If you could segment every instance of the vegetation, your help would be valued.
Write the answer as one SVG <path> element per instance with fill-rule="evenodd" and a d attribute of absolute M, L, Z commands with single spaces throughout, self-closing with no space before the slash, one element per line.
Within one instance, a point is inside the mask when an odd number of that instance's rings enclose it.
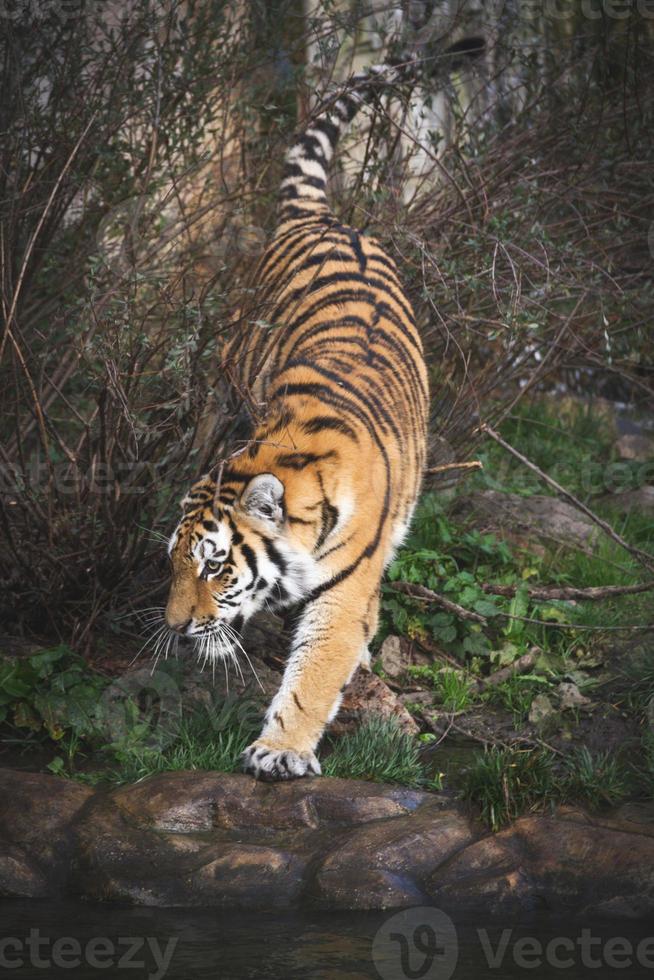
<path fill-rule="evenodd" d="M 619 803 L 627 794 L 627 788 L 624 767 L 610 750 L 593 754 L 584 746 L 574 752 L 565 762 L 565 790 L 570 797 L 594 808 Z"/>
<path fill-rule="evenodd" d="M 14 729 L 48 735 L 55 743 L 70 735 L 76 738 L 84 738 L 93 732 L 97 722 L 98 698 L 108 681 L 88 669 L 85 659 L 63 645 L 50 649 L 44 649 L 27 658 L 6 659 L 0 662 L 0 722 L 9 722 Z"/>
<path fill-rule="evenodd" d="M 70 3 L 63 17 L 57 4 L 17 5 L 16 15 L 4 19 L 0 54 L 5 90 L 1 119 L 0 214 L 4 234 L 0 273 L 5 321 L 0 346 L 1 534 L 8 561 L 3 568 L 0 614 L 12 631 L 62 639 L 88 654 L 106 628 L 119 629 L 123 612 L 150 603 L 167 576 L 158 536 L 168 531 L 184 488 L 231 446 L 242 402 L 220 390 L 215 344 L 244 300 L 258 313 L 246 279 L 271 225 L 282 150 L 306 109 L 307 91 L 325 91 L 330 79 L 346 72 L 352 47 L 373 28 L 388 51 L 408 48 L 436 58 L 451 26 L 419 4 L 408 13 L 400 34 L 356 5 L 341 16 L 331 4 L 319 4 L 304 21 L 295 0 L 242 4 L 232 0 L 138 0 L 116 13 L 111 5 Z M 403 277 L 423 330 L 432 377 L 434 456 L 480 452 L 487 464 L 481 481 L 502 481 L 506 461 L 480 435 L 478 421 L 499 422 L 530 451 L 530 432 L 520 399 L 559 386 L 584 397 L 596 394 L 644 403 L 650 395 L 651 339 L 647 326 L 652 297 L 647 209 L 653 101 L 647 98 L 652 76 L 651 24 L 633 4 L 622 19 L 590 18 L 573 3 L 564 25 L 555 19 L 542 37 L 534 19 L 511 18 L 490 57 L 492 86 L 481 67 L 457 73 L 443 93 L 444 132 L 422 133 L 427 152 L 419 151 L 384 111 L 364 139 L 357 129 L 351 144 L 366 142 L 364 166 L 342 153 L 343 168 L 357 176 L 334 184 L 335 211 L 374 232 L 401 261 Z M 593 407 L 573 429 L 556 409 L 538 427 L 552 439 L 535 459 L 572 485 L 607 482 L 603 458 L 586 468 L 597 429 Z M 431 626 L 446 643 L 453 630 L 472 655 L 485 641 L 434 611 Z M 493 599 L 478 593 L 462 567 L 451 586 L 492 615 Z M 502 547 L 487 555 L 483 535 L 461 546 L 501 571 Z M 532 492 L 534 480 L 513 468 L 510 483 L 518 492 Z M 639 467 L 620 464 L 610 479 L 639 480 Z M 477 35 L 487 27 L 471 7 L 463 21 Z"/>
<path fill-rule="evenodd" d="M 467 772 L 462 793 L 463 798 L 474 803 L 480 807 L 483 819 L 495 831 L 525 812 L 541 808 L 545 801 L 555 800 L 555 780 L 553 772 L 553 754 L 544 750 L 520 751 L 508 749 L 492 748 L 478 756 Z"/>
<path fill-rule="evenodd" d="M 430 778 L 420 756 L 420 745 L 413 737 L 403 732 L 394 719 L 372 716 L 361 724 L 355 732 L 344 736 L 336 742 L 330 755 L 325 760 L 323 768 L 324 775 L 363 779 L 379 782 L 396 782 L 407 786 L 440 789 L 439 777 Z"/>
<path fill-rule="evenodd" d="M 496 831 L 518 817 L 528 812 L 540 811 L 561 801 L 578 803 L 594 810 L 619 803 L 628 796 L 630 789 L 624 766 L 612 751 L 593 754 L 585 746 L 574 752 L 562 762 L 554 753 L 545 749 L 518 750 L 499 748 L 492 748 L 483 753 L 479 753 L 465 775 L 461 796 L 479 807 L 483 818 L 492 830 Z"/>
<path fill-rule="evenodd" d="M 161 539 L 169 530 L 185 487 L 240 439 L 243 398 L 223 390 L 215 348 L 239 307 L 258 315 L 247 281 L 252 264 L 273 224 L 281 152 L 307 107 L 307 95 L 344 73 L 357 38 L 371 33 L 358 4 L 342 16 L 325 2 L 304 19 L 295 0 L 240 5 L 222 0 L 137 0 L 114 17 L 99 4 L 48 4 L 3 20 L 0 188 L 2 324 L 0 358 L 0 616 L 7 632 L 39 645 L 36 655 L 0 660 L 0 724 L 5 743 L 57 751 L 50 770 L 87 779 L 128 780 L 169 768 L 233 769 L 255 728 L 255 713 L 227 702 L 169 713 L 155 689 L 134 698 L 98 654 L 107 635 L 129 646 L 134 625 L 160 603 L 168 573 Z M 616 449 L 616 402 L 649 425 L 654 404 L 650 202 L 653 119 L 652 23 L 632 3 L 620 18 L 588 16 L 583 4 L 571 4 L 568 17 L 541 25 L 515 16 L 490 54 L 493 80 L 460 70 L 444 89 L 446 132 L 430 132 L 419 154 L 385 109 L 364 137 L 356 131 L 350 145 L 366 145 L 364 163 L 345 146 L 333 192 L 335 211 L 375 234 L 397 259 L 424 337 L 434 396 L 431 465 L 477 457 L 484 467 L 458 483 L 447 473 L 429 475 L 412 531 L 387 572 L 378 640 L 398 634 L 421 656 L 404 678 L 423 739 L 439 739 L 455 725 L 477 745 L 494 743 L 494 716 L 511 745 L 480 753 L 463 775 L 464 792 L 493 827 L 551 801 L 573 798 L 591 806 L 654 793 L 654 675 L 650 647 L 632 656 L 631 641 L 651 636 L 651 592 L 590 601 L 537 598 L 533 587 L 634 586 L 652 576 L 635 555 L 601 533 L 585 547 L 539 535 L 538 541 L 476 519 L 464 499 L 468 492 L 551 496 L 555 490 L 483 432 L 483 422 L 612 526 L 630 546 L 654 555 L 654 516 L 614 506 L 616 492 L 653 484 L 652 458 L 624 459 Z M 333 745 L 323 767 L 329 773 L 430 786 L 420 743 L 390 723 L 373 720 Z M 400 38 L 377 24 L 380 43 L 432 55 L 418 5 L 412 4 Z M 601 712 L 624 723 L 602 754 L 590 749 L 588 731 Z M 398 583 L 424 586 L 460 611 L 394 589 Z M 529 720 L 537 697 L 545 694 L 553 709 L 545 724 Z M 615 750 L 625 728 L 640 761 Z M 562 684 L 572 685 L 575 700 L 564 706 Z M 465 23 L 484 33 L 470 9 Z"/>

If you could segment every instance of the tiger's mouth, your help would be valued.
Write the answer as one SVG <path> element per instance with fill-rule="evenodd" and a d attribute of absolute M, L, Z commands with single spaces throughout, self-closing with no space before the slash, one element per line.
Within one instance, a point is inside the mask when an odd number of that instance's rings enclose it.
<path fill-rule="evenodd" d="M 242 662 L 243 660 L 259 686 L 263 691 L 263 687 L 251 659 L 243 645 L 240 630 L 243 624 L 243 617 L 238 615 L 232 623 L 222 620 L 216 621 L 203 627 L 197 632 L 189 635 L 189 639 L 193 641 L 195 654 L 202 668 L 209 664 L 214 665 L 219 662 L 225 663 L 225 670 L 228 662 L 234 667 L 237 678 L 242 684 L 246 683 Z M 236 620 L 241 621 L 238 629 L 233 625 Z"/>

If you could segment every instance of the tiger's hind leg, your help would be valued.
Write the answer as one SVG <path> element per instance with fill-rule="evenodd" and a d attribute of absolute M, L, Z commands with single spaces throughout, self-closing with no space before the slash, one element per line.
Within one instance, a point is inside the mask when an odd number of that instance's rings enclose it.
<path fill-rule="evenodd" d="M 307 604 L 297 629 L 281 687 L 270 705 L 261 736 L 244 752 L 244 769 L 262 780 L 283 780 L 321 772 L 315 751 L 327 723 L 338 711 L 343 690 L 362 659 L 362 652 L 367 646 L 370 630 L 376 627 L 379 603 L 379 581 L 381 570 L 368 567 L 355 572 L 341 583 L 316 597 Z"/>

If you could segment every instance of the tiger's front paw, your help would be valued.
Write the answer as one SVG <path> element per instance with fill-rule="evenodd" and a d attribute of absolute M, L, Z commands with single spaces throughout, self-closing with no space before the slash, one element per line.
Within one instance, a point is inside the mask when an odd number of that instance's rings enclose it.
<path fill-rule="evenodd" d="M 244 771 L 263 781 L 278 781 L 299 778 L 309 775 L 321 775 L 321 767 L 315 754 L 311 751 L 300 752 L 290 749 L 277 749 L 267 746 L 265 742 L 258 740 L 248 747 L 243 754 L 243 765 Z"/>

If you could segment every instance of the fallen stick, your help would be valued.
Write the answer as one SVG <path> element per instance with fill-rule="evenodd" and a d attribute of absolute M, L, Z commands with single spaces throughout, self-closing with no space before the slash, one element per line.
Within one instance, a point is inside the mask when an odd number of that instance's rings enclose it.
<path fill-rule="evenodd" d="M 541 651 L 536 647 L 532 647 L 528 652 L 520 657 L 511 664 L 493 673 L 486 678 L 476 681 L 473 686 L 475 692 L 480 693 L 491 687 L 497 686 L 515 674 L 525 673 L 534 666 L 538 655 Z"/>
<path fill-rule="evenodd" d="M 389 584 L 395 590 L 416 599 L 433 603 L 437 605 L 461 619 L 476 622 L 487 626 L 487 620 L 481 615 L 473 611 L 467 609 L 451 601 L 423 586 L 406 582 L 393 582 Z"/>
<path fill-rule="evenodd" d="M 490 745 L 514 751 L 523 751 L 522 746 L 526 745 L 543 747 L 559 756 L 564 756 L 565 753 L 546 742 L 540 739 L 527 736 L 525 734 L 517 735 L 512 742 L 506 742 L 488 733 L 476 733 L 465 729 L 455 723 L 451 723 L 450 728 L 462 735 L 480 743 L 486 748 Z"/>
<path fill-rule="evenodd" d="M 564 488 L 506 441 L 486 423 L 482 423 L 478 429 L 489 436 L 561 495 L 569 501 L 596 524 L 611 538 L 624 549 L 631 554 L 650 572 L 654 569 L 654 556 L 637 548 L 632 546 L 621 537 L 608 523 L 598 516 L 569 491 Z"/>
<path fill-rule="evenodd" d="M 455 470 L 462 470 L 483 469 L 483 465 L 480 460 L 461 463 L 450 463 L 428 468 L 425 470 L 425 474 L 432 475 Z"/>
<path fill-rule="evenodd" d="M 624 586 L 589 587 L 585 588 L 546 586 L 541 587 L 535 586 L 527 589 L 527 594 L 530 598 L 540 600 L 589 600 L 594 601 L 617 596 L 638 594 L 654 589 L 654 581 L 646 583 Z M 482 588 L 485 593 L 508 597 L 512 597 L 516 594 L 518 587 L 514 585 L 502 585 L 490 583 L 483 583 Z"/>

